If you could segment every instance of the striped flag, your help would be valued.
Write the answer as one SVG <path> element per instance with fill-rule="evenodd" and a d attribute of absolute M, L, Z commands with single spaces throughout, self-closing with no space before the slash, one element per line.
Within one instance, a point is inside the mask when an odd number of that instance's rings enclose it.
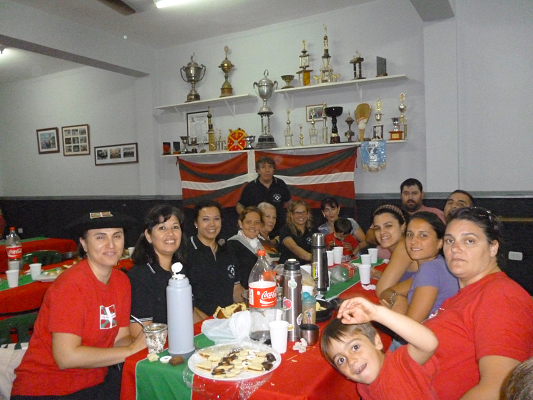
<path fill-rule="evenodd" d="M 275 175 L 283 180 L 289 187 L 293 200 L 304 200 L 313 208 L 320 208 L 320 201 L 327 196 L 334 196 L 342 206 L 355 207 L 355 193 L 354 172 L 357 155 L 357 147 L 351 147 L 347 149 L 322 154 L 304 155 L 281 154 L 280 152 L 267 152 L 255 151 L 256 160 L 263 156 L 270 156 L 276 161 L 276 170 Z"/>
<path fill-rule="evenodd" d="M 243 188 L 249 180 L 248 173 L 248 158 L 247 153 L 240 153 L 233 157 L 223 162 L 213 163 L 197 163 L 185 160 L 183 157 L 179 159 L 180 174 L 182 187 L 183 207 L 193 207 L 199 200 L 216 200 L 224 207 L 235 207 L 240 197 Z"/>

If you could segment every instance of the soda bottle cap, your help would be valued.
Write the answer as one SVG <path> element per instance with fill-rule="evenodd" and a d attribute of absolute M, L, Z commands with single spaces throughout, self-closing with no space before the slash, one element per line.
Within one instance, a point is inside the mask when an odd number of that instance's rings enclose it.
<path fill-rule="evenodd" d="M 258 250 L 257 252 L 258 256 L 264 256 L 266 255 L 266 251 L 264 250 Z"/>

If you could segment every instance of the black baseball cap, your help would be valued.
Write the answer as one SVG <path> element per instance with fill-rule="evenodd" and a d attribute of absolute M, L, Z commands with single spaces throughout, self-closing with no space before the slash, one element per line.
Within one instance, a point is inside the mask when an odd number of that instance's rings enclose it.
<path fill-rule="evenodd" d="M 87 231 L 91 229 L 120 228 L 123 228 L 125 231 L 136 226 L 138 222 L 133 218 L 123 214 L 112 211 L 92 211 L 84 214 L 75 220 L 66 227 L 67 230 L 76 236 L 81 237 Z"/>

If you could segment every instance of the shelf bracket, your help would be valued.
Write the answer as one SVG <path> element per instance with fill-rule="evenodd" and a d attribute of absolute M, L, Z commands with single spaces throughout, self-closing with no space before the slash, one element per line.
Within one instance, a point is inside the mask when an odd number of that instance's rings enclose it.
<path fill-rule="evenodd" d="M 361 84 L 360 86 L 358 82 L 356 85 L 357 90 L 359 94 L 359 101 L 362 102 L 363 100 L 363 96 Z"/>
<path fill-rule="evenodd" d="M 286 92 L 284 92 L 284 94 L 289 105 L 289 107 L 292 111 L 294 109 L 293 104 L 293 100 L 292 96 L 291 96 Z"/>
<path fill-rule="evenodd" d="M 236 114 L 235 109 L 235 102 L 232 102 L 232 106 L 230 106 L 229 102 L 226 100 L 224 100 L 225 103 L 233 117 L 235 117 Z"/>

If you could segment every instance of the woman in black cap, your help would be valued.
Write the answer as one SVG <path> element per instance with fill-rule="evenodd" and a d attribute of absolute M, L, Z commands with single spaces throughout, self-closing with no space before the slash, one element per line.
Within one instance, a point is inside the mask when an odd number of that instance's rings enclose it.
<path fill-rule="evenodd" d="M 14 382 L 11 399 L 18 400 L 36 397 L 50 399 L 57 397 L 72 399 L 118 399 L 120 392 L 120 375 L 115 365 L 123 362 L 125 358 L 145 348 L 145 339 L 142 333 L 134 339 L 130 334 L 130 310 L 131 292 L 129 280 L 124 273 L 114 268 L 122 255 L 124 244 L 124 230 L 132 226 L 134 222 L 132 218 L 109 211 L 88 213 L 67 227 L 79 237 L 81 261 L 60 275 L 47 291 L 36 322 L 29 347 L 19 367 L 15 370 L 17 377 Z"/>

